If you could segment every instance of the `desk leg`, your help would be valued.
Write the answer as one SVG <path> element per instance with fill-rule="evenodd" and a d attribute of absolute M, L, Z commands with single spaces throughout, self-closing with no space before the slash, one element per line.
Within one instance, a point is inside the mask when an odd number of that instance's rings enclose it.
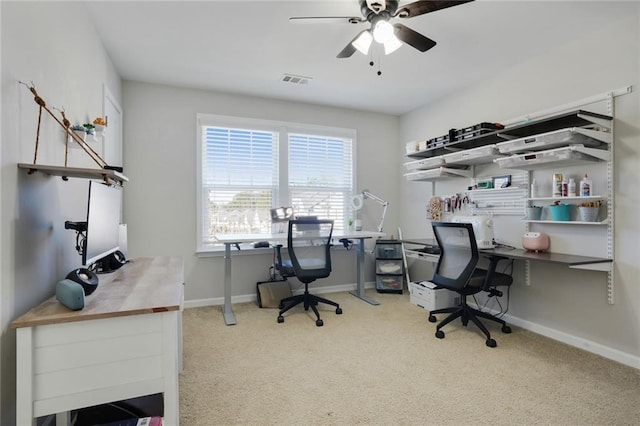
<path fill-rule="evenodd" d="M 373 305 L 378 305 L 380 303 L 364 295 L 364 238 L 358 238 L 357 253 L 357 286 L 356 291 L 349 292 L 353 295 Z"/>
<path fill-rule="evenodd" d="M 224 302 L 223 313 L 226 325 L 235 325 L 236 323 L 235 317 L 232 310 L 231 303 L 231 243 L 225 243 L 225 270 L 224 293 Z"/>

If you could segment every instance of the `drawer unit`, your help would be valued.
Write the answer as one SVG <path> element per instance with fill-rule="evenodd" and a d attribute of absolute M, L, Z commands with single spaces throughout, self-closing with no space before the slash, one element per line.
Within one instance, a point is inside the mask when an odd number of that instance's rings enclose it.
<path fill-rule="evenodd" d="M 384 243 L 376 243 L 376 259 L 402 259 L 402 254 L 401 245 L 396 243 L 392 243 L 388 244 Z"/>
<path fill-rule="evenodd" d="M 403 274 L 403 259 L 376 259 L 376 274 Z"/>
<path fill-rule="evenodd" d="M 378 292 L 385 293 L 402 293 L 403 289 L 403 276 L 401 275 L 396 276 L 390 275 L 378 275 L 376 278 L 376 288 Z"/>
<path fill-rule="evenodd" d="M 376 271 L 376 291 L 383 293 L 402 293 L 404 284 L 404 267 L 402 243 L 396 240 L 377 240 L 375 249 L 376 259 L 375 265 Z"/>

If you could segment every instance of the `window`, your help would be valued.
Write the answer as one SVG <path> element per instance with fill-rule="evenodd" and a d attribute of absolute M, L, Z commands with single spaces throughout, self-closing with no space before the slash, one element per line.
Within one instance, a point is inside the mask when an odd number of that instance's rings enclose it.
<path fill-rule="evenodd" d="M 345 229 L 352 214 L 351 200 L 353 192 L 355 130 L 351 130 L 199 114 L 198 121 L 198 226 L 199 251 L 216 244 L 215 235 L 230 234 L 270 233 L 272 229 L 270 211 L 272 207 L 292 206 L 296 216 L 315 216 L 334 219 L 334 230 Z"/>

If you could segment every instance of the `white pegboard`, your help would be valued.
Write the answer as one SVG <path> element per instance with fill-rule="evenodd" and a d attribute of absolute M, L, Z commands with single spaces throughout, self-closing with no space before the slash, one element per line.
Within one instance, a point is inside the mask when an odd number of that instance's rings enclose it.
<path fill-rule="evenodd" d="M 529 180 L 528 173 L 521 171 L 517 171 L 511 173 L 511 185 L 506 188 L 480 189 L 466 192 L 470 202 L 470 211 L 474 214 L 510 215 L 523 216 L 525 211 L 526 199 L 528 195 Z M 484 180 L 481 177 L 476 180 Z"/>

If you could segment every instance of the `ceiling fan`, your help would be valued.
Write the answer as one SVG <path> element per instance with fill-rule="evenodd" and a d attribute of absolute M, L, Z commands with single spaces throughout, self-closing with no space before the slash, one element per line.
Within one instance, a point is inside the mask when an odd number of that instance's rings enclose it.
<path fill-rule="evenodd" d="M 422 52 L 429 50 L 435 46 L 436 42 L 400 23 L 390 24 L 390 20 L 396 18 L 406 19 L 447 8 L 467 3 L 474 0 L 444 1 L 431 0 L 427 1 L 416 1 L 399 7 L 397 0 L 358 0 L 363 17 L 290 17 L 290 22 L 298 23 L 311 22 L 332 22 L 357 24 L 370 22 L 370 28 L 362 31 L 338 53 L 337 58 L 349 58 L 357 50 L 366 55 L 371 45 L 374 40 L 384 46 L 385 55 L 392 53 L 405 43 Z"/>

